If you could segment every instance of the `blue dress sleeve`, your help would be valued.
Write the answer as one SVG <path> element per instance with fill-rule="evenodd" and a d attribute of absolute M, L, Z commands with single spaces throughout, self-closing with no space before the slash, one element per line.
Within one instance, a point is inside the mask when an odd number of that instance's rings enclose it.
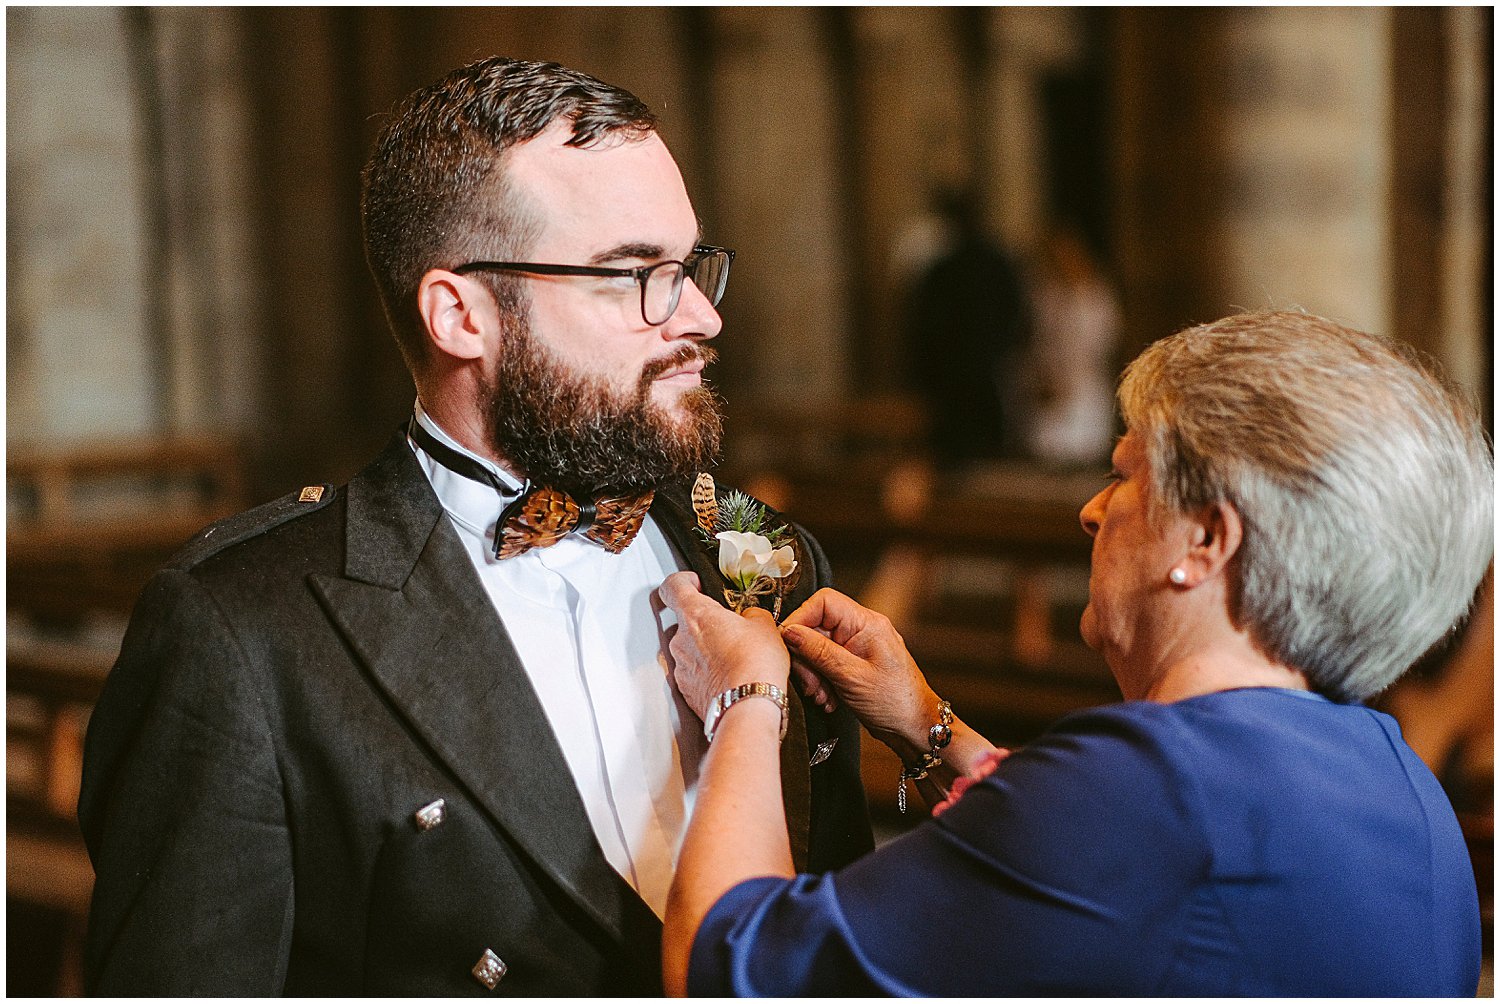
<path fill-rule="evenodd" d="M 1189 806 L 1195 799 L 1162 738 L 1170 734 L 1148 706 L 1122 705 L 1076 714 L 1035 744 L 1016 752 L 950 809 L 843 870 L 829 875 L 750 880 L 729 891 L 710 911 L 694 943 L 688 988 L 695 994 L 752 996 L 861 995 L 1085 994 L 1102 986 L 1149 996 L 1169 976 L 1184 936 L 1198 931 L 1208 952 L 1220 929 L 1213 904 L 1193 895 L 1209 869 L 1209 853 Z"/>

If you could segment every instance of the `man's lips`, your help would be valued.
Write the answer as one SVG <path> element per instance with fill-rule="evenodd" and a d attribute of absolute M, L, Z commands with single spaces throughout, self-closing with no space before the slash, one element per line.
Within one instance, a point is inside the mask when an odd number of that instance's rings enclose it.
<path fill-rule="evenodd" d="M 700 375 L 705 365 L 705 361 L 701 359 L 696 359 L 687 363 L 674 367 L 654 378 L 659 381 L 671 380 L 681 378 L 685 383 L 689 378 L 694 382 L 701 379 Z"/>
<path fill-rule="evenodd" d="M 701 371 L 716 360 L 717 354 L 710 346 L 686 346 L 662 358 L 643 366 L 642 388 L 659 381 L 673 381 L 684 384 L 698 385 L 701 381 Z"/>

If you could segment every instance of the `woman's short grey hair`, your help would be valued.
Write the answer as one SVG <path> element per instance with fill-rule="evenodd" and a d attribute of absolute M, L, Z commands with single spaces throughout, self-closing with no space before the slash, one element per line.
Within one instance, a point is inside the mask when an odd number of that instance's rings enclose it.
<path fill-rule="evenodd" d="M 1315 690 L 1339 701 L 1365 700 L 1383 690 L 1460 622 L 1493 555 L 1493 456 L 1481 422 L 1462 394 L 1408 349 L 1303 312 L 1246 313 L 1182 331 L 1147 348 L 1122 376 L 1118 397 L 1126 427 L 1144 439 L 1156 506 L 1187 515 L 1219 500 L 1232 504 L 1244 524 L 1231 615 L 1267 656 L 1304 672 Z"/>

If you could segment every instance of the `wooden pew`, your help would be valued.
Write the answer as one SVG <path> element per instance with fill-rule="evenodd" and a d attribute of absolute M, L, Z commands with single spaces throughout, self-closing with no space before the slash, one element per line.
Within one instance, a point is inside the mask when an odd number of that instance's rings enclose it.
<path fill-rule="evenodd" d="M 62 996 L 81 994 L 81 946 L 94 877 L 75 818 L 88 716 L 116 656 L 123 623 L 147 578 L 201 527 L 245 507 L 241 460 L 232 443 L 176 439 L 92 444 L 50 451 L 12 449 L 7 459 L 8 524 L 7 529 L 7 898 L 35 924 L 39 916 L 61 916 L 62 957 L 52 990 Z M 13 968 L 29 960 L 11 959 Z"/>
<path fill-rule="evenodd" d="M 235 444 L 218 441 L 176 439 L 92 444 L 49 451 L 18 449 L 7 456 L 7 608 L 36 622 L 58 628 L 75 627 L 90 615 L 104 612 L 122 616 L 128 613 L 148 576 L 199 529 L 244 507 L 243 466 Z"/>
<path fill-rule="evenodd" d="M 10 638 L 7 645 L 7 838 L 6 871 L 8 900 L 61 915 L 62 958 L 53 991 L 61 997 L 81 994 L 81 949 L 93 880 L 92 868 L 76 825 L 76 805 L 82 768 L 83 741 L 91 709 L 116 654 L 112 649 L 60 642 L 37 642 Z"/>

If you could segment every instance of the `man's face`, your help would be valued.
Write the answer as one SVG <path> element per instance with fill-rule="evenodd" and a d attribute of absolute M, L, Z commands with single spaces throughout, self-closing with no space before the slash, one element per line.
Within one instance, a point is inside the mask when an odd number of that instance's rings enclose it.
<path fill-rule="evenodd" d="M 720 421 L 716 400 L 703 383 L 701 371 L 714 355 L 703 343 L 721 329 L 720 316 L 690 281 L 684 283 L 677 310 L 663 324 L 649 325 L 642 316 L 639 284 L 632 278 L 518 275 L 529 309 L 506 325 L 488 382 L 485 407 L 496 449 L 532 478 L 583 491 L 647 487 L 709 465 L 718 452 Z M 697 223 L 676 165 L 657 135 L 635 143 L 609 139 L 600 148 L 580 149 L 563 145 L 570 132 L 563 122 L 509 151 L 508 183 L 540 221 L 539 235 L 526 257 L 534 262 L 628 268 L 686 257 L 698 239 Z"/>

